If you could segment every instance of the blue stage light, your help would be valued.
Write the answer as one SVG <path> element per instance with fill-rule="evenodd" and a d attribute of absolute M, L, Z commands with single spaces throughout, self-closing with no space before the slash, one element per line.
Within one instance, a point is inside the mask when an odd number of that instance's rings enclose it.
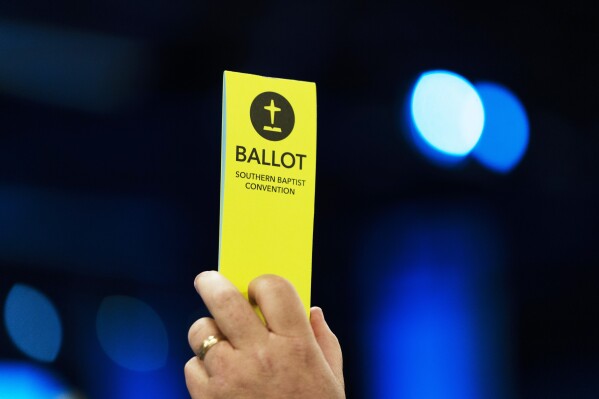
<path fill-rule="evenodd" d="M 383 367 L 379 367 L 378 398 L 433 399 L 474 399 L 480 397 L 476 384 L 476 356 L 473 342 L 477 342 L 468 295 L 461 290 L 459 278 L 453 279 L 426 265 L 405 271 L 400 281 L 389 287 L 395 294 L 376 329 L 380 333 L 376 349 Z"/>
<path fill-rule="evenodd" d="M 108 397 L 112 399 L 153 398 L 182 398 L 190 396 L 184 387 L 184 383 L 182 379 L 181 369 L 182 361 L 176 363 L 170 362 L 164 367 L 159 370 L 144 372 L 142 373 L 118 368 L 109 378 L 114 384 L 106 390 L 106 396 L 97 396 L 100 397 Z"/>
<path fill-rule="evenodd" d="M 0 362 L 0 398 L 13 399 L 53 399 L 62 398 L 67 399 L 71 397 L 68 392 L 64 384 L 54 375 L 48 371 L 36 366 L 25 363 L 4 362 Z"/>
<path fill-rule="evenodd" d="M 14 344 L 23 352 L 29 356 L 39 361 L 50 362 L 55 360 L 59 352 L 62 341 L 62 328 L 59 316 L 55 308 L 48 298 L 34 288 L 21 284 L 17 284 L 12 287 L 7 297 L 4 308 L 4 320 L 9 335 Z"/>
<path fill-rule="evenodd" d="M 424 73 L 419 78 L 414 87 L 411 98 L 410 107 L 413 125 L 418 135 L 415 137 L 417 145 L 420 138 L 427 146 L 431 147 L 442 157 L 456 158 L 460 159 L 467 155 L 476 145 L 482 133 L 485 117 L 482 101 L 473 86 L 463 77 L 455 73 L 448 71 L 437 70 Z M 425 153 L 430 156 L 435 154 Z"/>
<path fill-rule="evenodd" d="M 112 296 L 104 299 L 98 311 L 96 323 L 97 332 L 100 343 L 104 351 L 114 362 L 127 369 L 135 371 L 152 371 L 163 367 L 166 361 L 168 352 L 168 340 L 166 330 L 160 317 L 152 308 L 145 303 L 137 299 L 124 296 Z"/>
<path fill-rule="evenodd" d="M 472 153 L 476 159 L 491 170 L 502 173 L 506 173 L 510 171 L 520 162 L 527 148 L 529 137 L 529 124 L 525 109 L 517 97 L 506 88 L 495 83 L 481 82 L 475 86 L 483 102 L 485 110 L 485 124 L 482 136 Z"/>
<path fill-rule="evenodd" d="M 369 273 L 356 272 L 356 278 L 369 294 L 360 306 L 364 311 L 360 325 L 364 326 L 362 333 L 366 336 L 376 330 L 377 338 L 363 349 L 368 365 L 363 372 L 369 380 L 370 392 L 366 396 L 381 399 L 492 399 L 509 397 L 509 381 L 503 373 L 506 365 L 502 356 L 506 349 L 505 319 L 500 296 L 503 291 L 498 283 L 501 248 L 493 216 L 471 203 L 451 207 L 428 205 L 411 206 L 404 202 L 401 213 L 387 213 L 368 234 L 357 257 L 360 271 L 368 267 Z"/>

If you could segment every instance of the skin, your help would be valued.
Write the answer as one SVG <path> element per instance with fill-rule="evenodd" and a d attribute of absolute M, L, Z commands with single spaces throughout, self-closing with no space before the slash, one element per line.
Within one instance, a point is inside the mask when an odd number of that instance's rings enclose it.
<path fill-rule="evenodd" d="M 210 335 L 220 335 L 227 338 L 210 348 L 202 362 L 196 355 L 185 364 L 185 376 L 188 390 L 193 399 L 222 399 L 226 398 L 253 399 L 287 398 L 300 399 L 345 399 L 342 369 L 342 354 L 338 340 L 326 323 L 322 310 L 316 307 L 311 309 L 309 320 L 295 288 L 285 279 L 272 275 L 259 276 L 250 283 L 248 295 L 251 303 L 258 305 L 266 320 L 266 326 L 259 318 L 250 304 L 230 282 L 217 272 L 209 271 L 199 274 L 195 281 L 196 289 L 214 318 L 201 318 L 191 326 L 188 337 L 191 348 L 197 354 L 203 342 Z"/>

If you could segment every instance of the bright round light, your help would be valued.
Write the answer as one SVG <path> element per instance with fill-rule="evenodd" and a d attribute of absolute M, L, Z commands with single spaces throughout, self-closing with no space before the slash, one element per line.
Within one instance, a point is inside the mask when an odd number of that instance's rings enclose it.
<path fill-rule="evenodd" d="M 485 109 L 485 126 L 481 138 L 472 153 L 476 159 L 491 170 L 502 173 L 506 173 L 513 169 L 520 161 L 526 150 L 529 138 L 529 124 L 525 109 L 517 97 L 506 88 L 494 83 L 485 82 L 476 84 L 476 88 L 482 99 Z"/>
<path fill-rule="evenodd" d="M 66 399 L 75 397 L 70 395 L 66 386 L 52 373 L 38 366 L 26 363 L 4 362 L 0 362 L 0 398 L 21 399 L 55 399 L 62 398 Z"/>
<path fill-rule="evenodd" d="M 460 157 L 467 155 L 476 145 L 482 133 L 485 118 L 482 102 L 475 89 L 466 79 L 455 73 L 447 71 L 431 71 L 421 75 L 414 88 L 411 101 L 411 113 L 416 130 L 428 145 L 446 155 Z"/>
<path fill-rule="evenodd" d="M 125 296 L 112 296 L 104 299 L 98 311 L 96 323 L 97 332 L 100 343 L 106 354 L 116 363 L 125 368 L 136 371 L 151 371 L 161 368 L 165 364 L 168 352 L 168 340 L 164 325 L 158 314 L 147 304 L 137 299 Z"/>
<path fill-rule="evenodd" d="M 16 284 L 11 289 L 6 300 L 4 310 L 4 320 L 9 335 L 14 344 L 27 355 L 39 361 L 50 362 L 55 360 L 60 350 L 62 339 L 62 326 L 56 309 L 47 297 L 35 289 L 24 284 Z"/>

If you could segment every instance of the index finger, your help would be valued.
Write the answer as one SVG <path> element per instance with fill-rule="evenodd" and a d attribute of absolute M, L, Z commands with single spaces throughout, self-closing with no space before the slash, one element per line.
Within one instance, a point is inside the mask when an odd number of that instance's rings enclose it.
<path fill-rule="evenodd" d="M 196 278 L 195 285 L 197 290 L 214 319 L 219 329 L 227 338 L 234 348 L 250 347 L 266 339 L 268 335 L 268 331 L 248 302 L 233 284 L 219 273 L 214 271 L 207 271 L 199 274 Z"/>

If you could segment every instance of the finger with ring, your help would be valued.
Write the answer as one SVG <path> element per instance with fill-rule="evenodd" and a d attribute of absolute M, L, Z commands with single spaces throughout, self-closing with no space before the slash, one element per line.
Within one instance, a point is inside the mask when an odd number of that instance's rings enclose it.
<path fill-rule="evenodd" d="M 189 346 L 197 356 L 204 345 L 204 340 L 211 336 L 217 337 L 217 340 L 223 340 L 224 336 L 212 318 L 208 317 L 203 317 L 194 322 L 190 328 L 188 334 Z M 205 353 L 208 350 L 204 350 Z"/>
<path fill-rule="evenodd" d="M 221 335 L 211 335 L 204 340 L 203 340 L 202 344 L 197 353 L 197 356 L 203 361 L 206 355 L 210 349 L 220 341 L 224 339 Z"/>

